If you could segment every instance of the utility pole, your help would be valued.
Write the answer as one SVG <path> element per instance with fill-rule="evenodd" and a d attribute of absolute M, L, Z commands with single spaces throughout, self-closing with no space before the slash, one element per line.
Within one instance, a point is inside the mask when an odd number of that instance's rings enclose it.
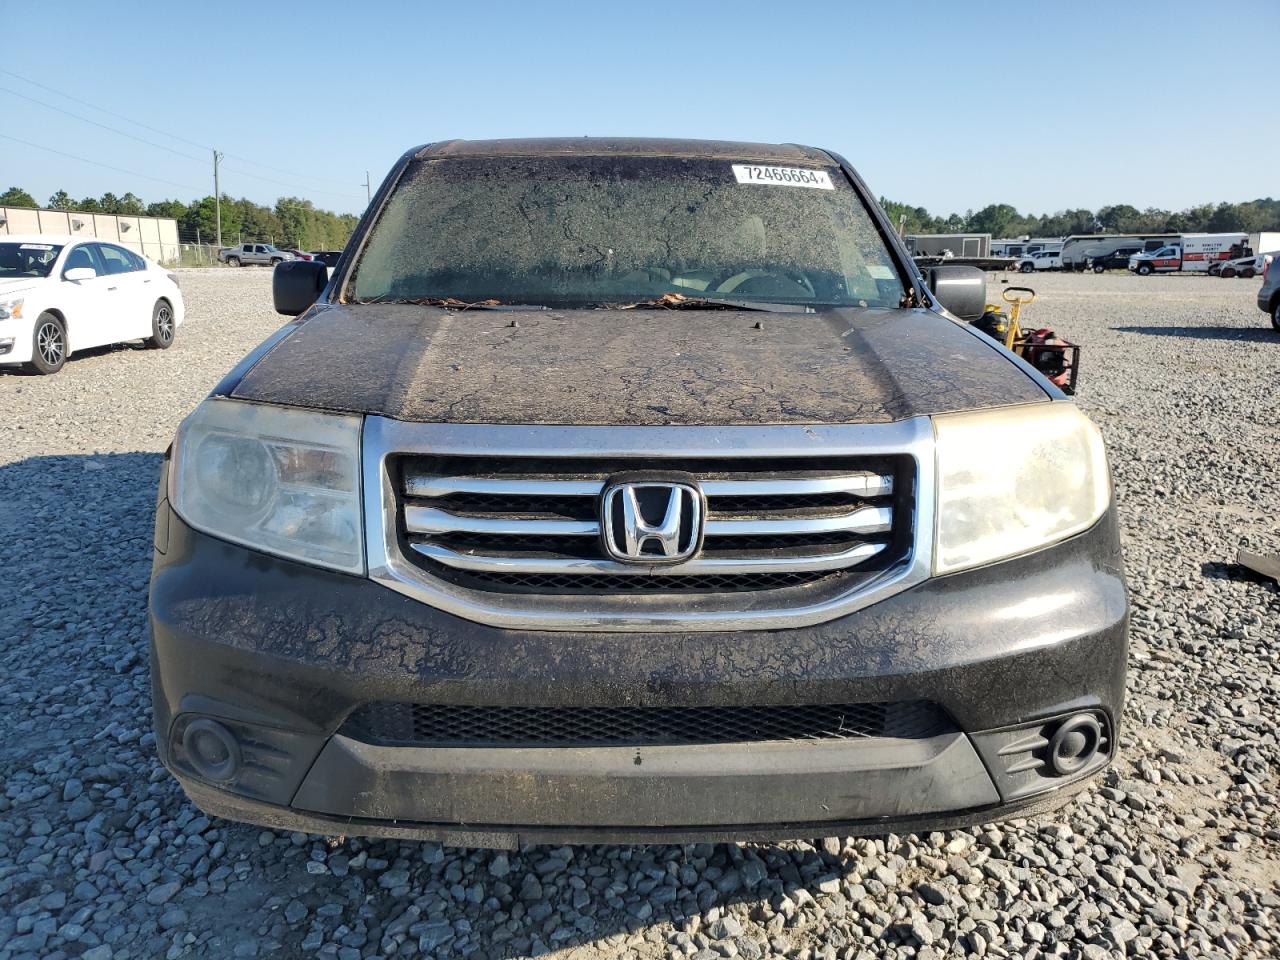
<path fill-rule="evenodd" d="M 215 149 L 213 149 L 213 168 L 214 174 L 215 196 L 216 240 L 218 247 L 222 246 L 220 202 L 219 164 L 224 156 Z"/>
<path fill-rule="evenodd" d="M 369 173 L 370 172 L 366 171 L 366 179 L 364 183 L 366 187 L 367 199 L 367 206 L 371 201 L 371 189 Z"/>

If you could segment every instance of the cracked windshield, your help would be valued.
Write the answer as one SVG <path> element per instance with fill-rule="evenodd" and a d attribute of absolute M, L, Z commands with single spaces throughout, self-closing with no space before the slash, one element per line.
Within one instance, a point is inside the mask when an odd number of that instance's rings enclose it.
<path fill-rule="evenodd" d="M 897 307 L 904 290 L 884 242 L 851 185 L 838 168 L 764 166 L 723 160 L 634 157 L 492 157 L 425 160 L 411 166 L 380 218 L 361 257 L 348 301 L 447 301 L 561 305 L 678 305 L 683 298 L 762 304 Z"/>

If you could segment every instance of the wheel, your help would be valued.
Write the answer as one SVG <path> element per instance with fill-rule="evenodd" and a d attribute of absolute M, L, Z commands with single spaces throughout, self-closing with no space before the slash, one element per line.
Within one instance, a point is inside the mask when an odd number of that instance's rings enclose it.
<path fill-rule="evenodd" d="M 44 375 L 56 373 L 62 368 L 65 362 L 67 349 L 67 338 L 64 324 L 56 315 L 49 313 L 42 313 L 37 320 L 33 334 L 33 351 L 31 364 L 38 373 Z"/>
<path fill-rule="evenodd" d="M 172 345 L 176 328 L 172 307 L 167 300 L 158 300 L 153 309 L 152 328 L 152 336 L 145 341 L 149 347 L 156 349 L 167 349 Z"/>
<path fill-rule="evenodd" d="M 1105 268 L 1102 264 L 1095 264 L 1093 267 L 1093 273 L 1100 274 L 1104 272 Z"/>
<path fill-rule="evenodd" d="M 283 258 L 271 258 L 270 264 L 273 268 L 283 262 Z"/>
<path fill-rule="evenodd" d="M 1280 296 L 1272 303 L 1271 320 L 1274 328 L 1278 331 L 1280 331 Z"/>
<path fill-rule="evenodd" d="M 1034 266 L 1029 263 L 1024 263 L 1019 268 L 1021 273 L 1032 273 L 1034 270 Z"/>
<path fill-rule="evenodd" d="M 1255 270 L 1251 267 L 1247 267 L 1239 273 L 1242 278 L 1249 279 L 1253 278 L 1256 274 Z"/>
<path fill-rule="evenodd" d="M 1221 270 L 1219 275 L 1224 278 L 1232 278 L 1236 276 L 1236 270 L 1230 267 L 1226 267 Z"/>
<path fill-rule="evenodd" d="M 231 267 L 241 267 L 241 260 L 237 257 L 233 256 L 229 256 L 226 261 L 227 265 Z"/>
<path fill-rule="evenodd" d="M 1138 264 L 1137 273 L 1144 276 L 1149 275 L 1152 271 L 1151 265 L 1147 263 Z"/>

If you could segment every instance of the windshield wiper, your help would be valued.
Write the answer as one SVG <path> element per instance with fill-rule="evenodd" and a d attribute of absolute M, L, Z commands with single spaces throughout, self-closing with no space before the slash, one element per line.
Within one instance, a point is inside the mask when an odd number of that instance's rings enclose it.
<path fill-rule="evenodd" d="M 463 310 L 474 309 L 491 309 L 504 306 L 501 301 L 493 298 L 470 302 L 452 297 L 441 298 L 429 297 L 414 298 L 400 297 L 374 297 L 372 298 L 351 301 L 355 304 L 363 305 L 374 304 L 395 304 L 433 306 Z"/>
<path fill-rule="evenodd" d="M 680 310 L 684 309 L 705 310 L 741 310 L 771 312 L 811 312 L 811 308 L 802 305 L 701 297 L 690 297 L 676 293 L 668 293 L 654 299 L 623 304 L 601 304 L 612 309 L 628 310 L 633 309 L 659 309 Z"/>

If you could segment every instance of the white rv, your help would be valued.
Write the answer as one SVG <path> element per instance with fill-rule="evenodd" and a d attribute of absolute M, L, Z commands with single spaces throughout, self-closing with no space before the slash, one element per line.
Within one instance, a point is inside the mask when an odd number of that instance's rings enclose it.
<path fill-rule="evenodd" d="M 1108 234 L 1074 235 L 1067 237 L 1061 248 L 1062 269 L 1080 271 L 1085 270 L 1091 259 L 1103 258 L 1124 247 L 1137 247 L 1145 251 L 1151 251 L 1173 243 L 1178 239 L 1176 234 L 1165 233 L 1161 234 Z"/>

